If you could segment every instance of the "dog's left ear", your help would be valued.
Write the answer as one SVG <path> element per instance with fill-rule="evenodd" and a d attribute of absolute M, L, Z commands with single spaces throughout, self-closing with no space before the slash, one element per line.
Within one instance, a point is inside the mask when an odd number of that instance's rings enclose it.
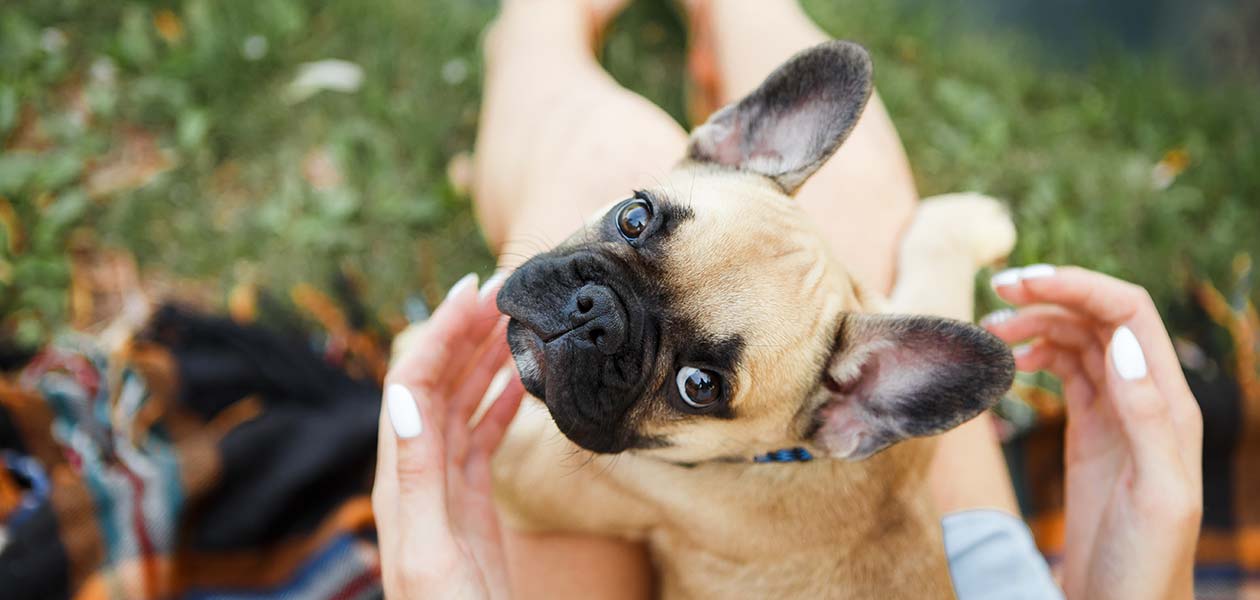
<path fill-rule="evenodd" d="M 827 398 L 814 413 L 810 439 L 834 457 L 860 460 L 906 438 L 939 434 L 961 424 L 996 403 L 1009 388 L 1014 376 L 1014 359 L 1004 343 L 975 325 L 946 319 L 916 316 L 908 317 L 847 314 L 822 378 Z"/>
<path fill-rule="evenodd" d="M 775 70 L 757 89 L 737 103 L 720 109 L 692 133 L 687 156 L 693 160 L 761 174 L 775 181 L 787 194 L 791 194 L 831 156 L 855 125 L 872 92 L 872 65 L 867 52 L 857 44 L 841 41 L 830 41 L 799 53 Z"/>

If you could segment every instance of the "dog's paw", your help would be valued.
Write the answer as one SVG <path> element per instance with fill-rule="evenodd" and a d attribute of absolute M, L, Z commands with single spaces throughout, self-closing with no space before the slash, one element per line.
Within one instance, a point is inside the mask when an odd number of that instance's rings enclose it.
<path fill-rule="evenodd" d="M 1003 203 L 989 196 L 969 192 L 936 196 L 923 200 L 917 211 L 913 222 L 906 236 L 906 249 L 920 248 L 931 252 L 946 250 L 959 251 L 971 259 L 977 267 L 998 263 L 1006 258 L 1015 246 L 1016 230 L 1008 210 Z"/>

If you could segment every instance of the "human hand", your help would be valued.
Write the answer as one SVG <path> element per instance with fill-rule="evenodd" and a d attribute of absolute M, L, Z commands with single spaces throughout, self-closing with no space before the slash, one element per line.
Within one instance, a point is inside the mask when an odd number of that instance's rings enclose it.
<path fill-rule="evenodd" d="M 520 403 L 524 391 L 516 374 L 476 425 L 469 424 L 492 380 L 508 357 L 504 326 L 493 299 L 499 283 L 491 281 L 478 293 L 475 276 L 469 275 L 455 285 L 430 319 L 416 331 L 387 375 L 379 432 L 378 458 L 372 503 L 376 519 L 386 597 L 396 600 L 443 598 L 508 598 L 509 582 L 500 527 L 492 496 L 490 461 Z"/>
<path fill-rule="evenodd" d="M 1193 560 L 1202 509 L 1202 418 L 1197 404 L 1187 385 L 1171 343 L 1149 294 L 1141 287 L 1080 268 L 1037 265 L 995 274 L 992 283 L 999 296 L 1021 309 L 996 312 L 981 321 L 990 332 L 1009 343 L 1032 342 L 1015 348 L 1017 369 L 1024 371 L 1048 370 L 1062 380 L 1067 412 L 1066 451 L 1066 525 L 1062 575 L 1067 598 L 1149 599 L 1193 598 Z"/>

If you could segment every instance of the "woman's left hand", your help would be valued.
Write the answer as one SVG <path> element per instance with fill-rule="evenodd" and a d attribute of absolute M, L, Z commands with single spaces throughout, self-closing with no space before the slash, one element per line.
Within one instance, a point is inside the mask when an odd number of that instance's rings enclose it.
<path fill-rule="evenodd" d="M 1067 598 L 1149 599 L 1193 598 L 1193 566 L 1202 510 L 1202 418 L 1163 323 L 1149 294 L 1138 286 L 1081 268 L 1038 265 L 1005 271 L 994 277 L 995 290 L 1003 299 L 1022 308 L 989 316 L 984 322 L 988 330 L 1009 343 L 1031 342 L 1016 348 L 1016 366 L 1023 371 L 1048 370 L 1062 381 L 1067 417 L 1065 444 L 1065 524 L 1062 579 Z"/>
<path fill-rule="evenodd" d="M 387 376 L 379 430 L 378 458 L 372 503 L 376 519 L 386 597 L 396 600 L 428 598 L 508 598 L 509 581 L 500 527 L 492 496 L 490 461 L 518 407 L 524 391 L 516 374 L 476 425 L 469 424 L 496 373 L 508 358 L 504 322 L 494 304 L 497 285 L 491 281 L 479 292 L 472 274 L 455 285 L 427 323 L 413 333 Z"/>

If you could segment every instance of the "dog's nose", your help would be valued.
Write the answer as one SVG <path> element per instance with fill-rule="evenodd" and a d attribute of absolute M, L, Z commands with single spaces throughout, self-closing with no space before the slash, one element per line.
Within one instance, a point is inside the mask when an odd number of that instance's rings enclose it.
<path fill-rule="evenodd" d="M 606 355 L 614 354 L 623 347 L 627 334 L 627 318 L 624 306 L 612 290 L 604 285 L 587 284 L 576 291 L 571 299 L 568 312 L 573 330 L 569 335 L 576 336 L 578 340 L 587 342 L 600 352 Z"/>

